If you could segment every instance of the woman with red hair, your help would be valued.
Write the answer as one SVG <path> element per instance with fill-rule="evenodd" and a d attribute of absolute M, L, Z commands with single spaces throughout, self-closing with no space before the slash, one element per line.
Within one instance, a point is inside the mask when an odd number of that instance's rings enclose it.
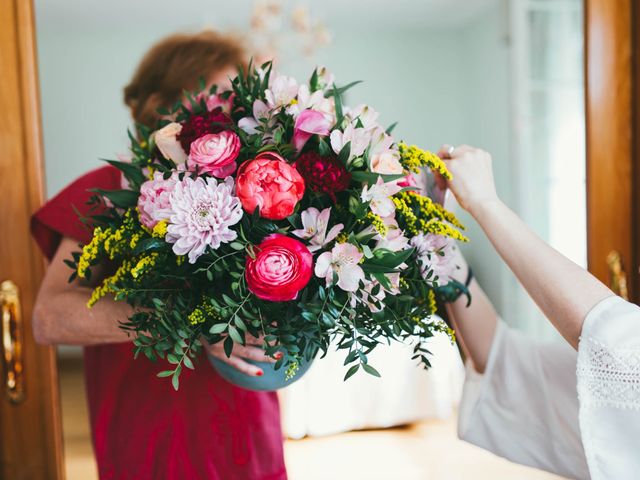
<path fill-rule="evenodd" d="M 91 189 L 99 188 L 109 190 L 120 189 L 120 172 L 107 165 L 77 179 L 41 208 L 32 218 L 32 233 L 51 262 L 40 290 L 34 312 L 34 333 L 39 343 L 84 345 L 85 375 L 94 447 L 101 479 L 172 480 L 178 479 L 243 480 L 286 480 L 278 401 L 275 393 L 246 391 L 227 383 L 203 360 L 199 369 L 183 372 L 179 391 L 174 391 L 155 375 L 158 367 L 144 357 L 134 361 L 131 339 L 118 325 L 133 312 L 125 302 L 103 301 L 90 310 L 86 306 L 91 290 L 78 282 L 68 283 L 69 269 L 64 263 L 80 242 L 87 242 L 92 234 L 81 223 L 75 210 L 85 213 Z M 182 97 L 184 90 L 194 90 L 200 77 L 212 84 L 224 83 L 246 59 L 242 47 L 232 39 L 209 31 L 193 35 L 174 35 L 159 42 L 144 57 L 124 93 L 124 98 L 136 123 L 153 129 L 158 119 L 157 109 L 171 106 Z M 262 375 L 261 369 L 243 360 L 273 361 L 257 346 L 236 346 L 232 358 L 227 358 L 218 346 L 209 347 L 212 354 L 248 375 Z"/>

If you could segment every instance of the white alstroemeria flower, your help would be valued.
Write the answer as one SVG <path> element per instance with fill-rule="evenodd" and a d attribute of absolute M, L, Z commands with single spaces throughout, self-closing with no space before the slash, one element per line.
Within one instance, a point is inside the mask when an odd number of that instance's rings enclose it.
<path fill-rule="evenodd" d="M 332 126 L 336 121 L 335 102 L 333 98 L 326 98 L 323 91 L 319 90 L 311 93 L 308 84 L 302 84 L 299 88 L 296 99 L 286 110 L 288 114 L 292 116 L 295 120 L 304 110 L 310 109 L 322 113 L 329 121 Z"/>
<path fill-rule="evenodd" d="M 338 278 L 337 286 L 343 290 L 350 292 L 356 291 L 359 287 L 359 283 L 365 279 L 364 272 L 360 266 L 359 263 L 363 256 L 356 246 L 349 243 L 344 243 L 340 244 L 336 244 L 330 252 L 324 252 L 317 258 L 315 268 L 315 275 L 320 278 L 325 278 L 327 286 L 333 282 L 334 273 Z"/>
<path fill-rule="evenodd" d="M 265 96 L 267 103 L 271 108 L 275 109 L 289 106 L 293 101 L 298 93 L 299 87 L 295 78 L 283 75 L 270 76 L 270 86 L 265 92 Z"/>
<path fill-rule="evenodd" d="M 322 90 L 326 91 L 333 88 L 335 81 L 335 77 L 327 68 L 323 66 L 319 66 L 317 69 L 318 85 Z"/>
<path fill-rule="evenodd" d="M 375 249 L 386 249 L 393 252 L 397 252 L 406 249 L 409 242 L 409 239 L 404 236 L 402 229 L 400 229 L 394 219 L 394 225 L 388 225 L 388 230 L 386 236 L 383 237 L 379 235 L 376 237 L 377 241 Z"/>
<path fill-rule="evenodd" d="M 312 252 L 316 251 L 323 247 L 327 244 L 334 240 L 344 227 L 342 223 L 334 226 L 327 232 L 328 224 L 330 215 L 331 207 L 322 210 L 322 212 L 312 206 L 301 213 L 301 217 L 303 225 L 303 229 L 295 230 L 291 232 L 298 237 L 309 241 L 308 249 Z"/>
<path fill-rule="evenodd" d="M 367 105 L 361 104 L 347 111 L 345 115 L 355 126 L 359 120 L 362 125 L 362 127 L 368 130 L 373 129 L 381 128 L 377 122 L 379 115 L 377 111 Z"/>
<path fill-rule="evenodd" d="M 370 202 L 370 208 L 373 213 L 383 218 L 393 215 L 395 211 L 395 206 L 391 198 L 391 196 L 403 189 L 395 181 L 385 183 L 381 177 L 378 177 L 377 183 L 371 186 L 365 186 L 362 191 L 361 196 L 361 200 L 364 202 Z"/>
<path fill-rule="evenodd" d="M 268 123 L 267 127 L 273 127 L 275 124 L 275 119 L 273 119 L 273 110 L 261 100 L 255 100 L 253 104 L 253 117 L 246 117 L 239 120 L 238 125 L 242 130 L 251 135 L 258 133 L 257 127 L 259 126 L 262 120 L 267 119 Z"/>
<path fill-rule="evenodd" d="M 353 124 L 350 124 L 342 131 L 336 129 L 331 132 L 330 139 L 332 148 L 336 154 L 339 154 L 343 147 L 350 142 L 350 153 L 349 160 L 363 155 L 371 141 L 371 132 L 364 128 L 355 127 Z"/>
<path fill-rule="evenodd" d="M 454 242 L 449 238 L 444 236 L 428 233 L 421 233 L 410 239 L 410 245 L 416 249 L 416 254 L 423 278 L 433 283 L 436 278 L 438 285 L 445 285 L 451 281 L 457 266 L 454 262 Z"/>

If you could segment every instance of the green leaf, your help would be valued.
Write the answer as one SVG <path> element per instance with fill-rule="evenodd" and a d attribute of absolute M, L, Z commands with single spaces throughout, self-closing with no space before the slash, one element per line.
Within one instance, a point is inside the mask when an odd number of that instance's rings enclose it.
<path fill-rule="evenodd" d="M 380 373 L 373 367 L 370 365 L 366 363 L 362 363 L 362 366 L 366 373 L 376 377 L 381 377 Z"/>
<path fill-rule="evenodd" d="M 333 91 L 329 92 L 328 92 L 327 96 L 336 95 L 342 95 L 348 90 L 354 86 L 359 84 L 363 82 L 362 80 L 357 80 L 359 81 L 354 81 L 344 86 L 340 87 L 339 88 L 334 85 Z"/>
<path fill-rule="evenodd" d="M 365 261 L 361 266 L 364 271 L 370 273 L 395 273 L 399 271 L 396 268 L 388 267 Z"/>
<path fill-rule="evenodd" d="M 340 93 L 338 89 L 334 84 L 332 91 L 329 94 L 329 96 L 333 95 L 334 99 L 336 116 L 336 125 L 341 125 L 343 118 L 343 113 L 342 102 Z"/>
<path fill-rule="evenodd" d="M 186 355 L 185 355 L 183 359 L 183 365 L 184 365 L 188 368 L 193 370 L 194 368 L 194 366 L 191 359 Z"/>
<path fill-rule="evenodd" d="M 350 156 L 351 148 L 351 142 L 347 142 L 340 151 L 338 155 L 338 161 L 344 165 L 346 165 Z"/>
<path fill-rule="evenodd" d="M 131 163 L 113 160 L 103 159 L 102 160 L 117 168 L 122 171 L 124 175 L 128 180 L 136 185 L 140 185 L 145 182 L 146 179 L 140 168 L 135 165 Z"/>
<path fill-rule="evenodd" d="M 209 331 L 212 334 L 220 334 L 227 330 L 227 324 L 223 323 L 219 323 L 212 326 Z"/>
<path fill-rule="evenodd" d="M 179 388 L 179 374 L 174 374 L 172 378 L 172 385 L 175 391 L 177 391 Z"/>
<path fill-rule="evenodd" d="M 172 370 L 164 370 L 166 371 L 162 371 L 157 374 L 157 377 L 161 378 L 168 377 L 174 374 L 174 371 Z"/>
<path fill-rule="evenodd" d="M 344 381 L 348 380 L 348 379 L 356 373 L 359 369 L 360 365 L 359 364 L 355 364 L 357 365 L 352 366 L 347 372 L 343 380 Z"/>
<path fill-rule="evenodd" d="M 112 202 L 114 206 L 121 208 L 128 208 L 136 206 L 138 200 L 139 192 L 134 191 L 130 190 L 113 190 L 93 189 L 88 190 L 91 192 L 97 193 L 104 197 L 108 199 Z"/>
<path fill-rule="evenodd" d="M 167 246 L 167 243 L 163 239 L 157 238 L 147 238 L 140 240 L 133 251 L 134 256 L 147 251 L 159 249 Z"/>
<path fill-rule="evenodd" d="M 371 375 L 377 377 L 381 377 L 380 373 L 373 367 L 370 365 L 366 363 L 363 363 L 362 366 L 365 371 L 366 372 Z"/>
<path fill-rule="evenodd" d="M 231 248 L 237 251 L 239 251 L 244 250 L 245 246 L 242 243 L 238 242 L 231 242 L 230 245 Z"/>
<path fill-rule="evenodd" d="M 397 125 L 398 123 L 397 121 L 393 123 L 386 129 L 386 133 L 389 135 L 391 135 L 391 134 Z"/>
<path fill-rule="evenodd" d="M 235 343 L 239 344 L 243 344 L 242 336 L 240 334 L 235 326 L 230 325 L 229 328 L 228 332 L 229 336 Z"/>
<path fill-rule="evenodd" d="M 392 268 L 396 268 L 403 263 L 414 253 L 415 249 L 414 248 L 410 248 L 397 252 L 393 252 L 389 250 L 383 249 L 379 249 L 374 252 L 375 259 L 369 260 L 369 263 Z"/>
<path fill-rule="evenodd" d="M 362 171 L 351 171 L 352 180 L 364 183 L 375 184 L 378 180 L 379 177 L 381 177 L 385 183 L 404 178 L 407 175 L 399 174 L 380 174 L 372 172 Z"/>
<path fill-rule="evenodd" d="M 171 364 L 179 364 L 179 360 L 175 354 L 171 353 L 170 352 L 167 356 L 167 361 Z"/>

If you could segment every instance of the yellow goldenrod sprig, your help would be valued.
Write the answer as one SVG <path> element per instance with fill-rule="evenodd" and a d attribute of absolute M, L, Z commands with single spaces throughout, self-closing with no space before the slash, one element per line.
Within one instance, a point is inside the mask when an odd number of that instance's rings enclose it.
<path fill-rule="evenodd" d="M 128 261 L 124 261 L 114 274 L 104 279 L 101 285 L 94 289 L 87 305 L 90 309 L 99 300 L 109 293 L 116 293 L 118 283 L 124 279 L 131 269 L 131 263 Z"/>
<path fill-rule="evenodd" d="M 103 248 L 106 240 L 111 234 L 111 229 L 109 228 L 104 229 L 99 227 L 94 228 L 92 240 L 82 248 L 82 253 L 78 260 L 77 271 L 78 278 L 85 278 L 92 261 L 96 260 L 102 248 Z"/>
<path fill-rule="evenodd" d="M 398 145 L 400 156 L 400 162 L 405 169 L 415 173 L 419 173 L 420 167 L 427 167 L 437 172 L 447 179 L 451 179 L 452 177 L 443 160 L 433 153 L 422 149 L 414 145 L 408 146 L 405 142 L 400 142 Z"/>

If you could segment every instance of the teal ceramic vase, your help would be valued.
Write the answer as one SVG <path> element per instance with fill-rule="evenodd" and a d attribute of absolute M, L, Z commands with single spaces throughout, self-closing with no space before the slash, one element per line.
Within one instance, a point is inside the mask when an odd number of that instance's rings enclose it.
<path fill-rule="evenodd" d="M 231 366 L 208 354 L 209 361 L 219 374 L 227 381 L 239 387 L 250 390 L 257 391 L 276 391 L 294 383 L 301 378 L 308 370 L 313 362 L 302 359 L 295 375 L 291 379 L 286 380 L 286 368 L 275 369 L 273 363 L 260 362 L 249 360 L 244 360 L 259 367 L 265 373 L 261 376 L 250 376 L 239 371 Z"/>

